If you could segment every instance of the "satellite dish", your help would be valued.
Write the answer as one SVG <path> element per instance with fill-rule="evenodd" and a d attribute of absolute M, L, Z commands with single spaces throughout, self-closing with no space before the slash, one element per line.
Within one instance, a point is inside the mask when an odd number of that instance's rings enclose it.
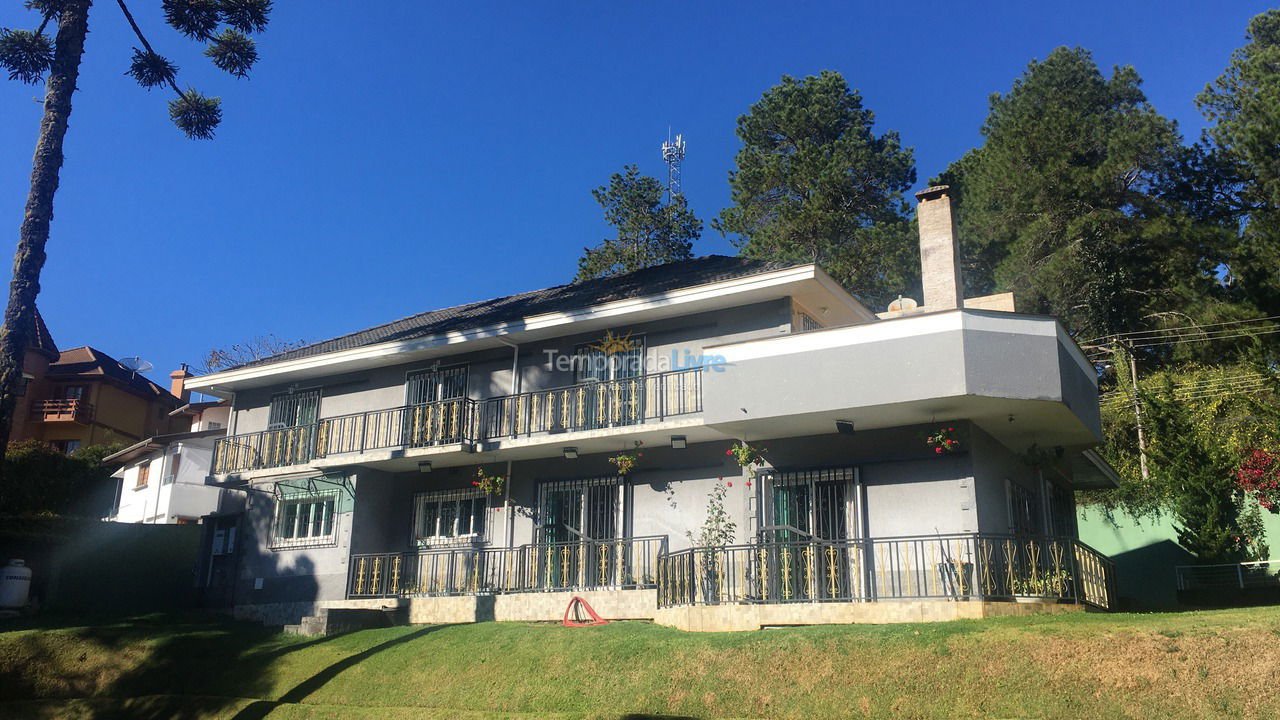
<path fill-rule="evenodd" d="M 137 356 L 126 357 L 119 360 L 119 364 L 124 368 L 134 373 L 145 373 L 154 369 L 153 364 Z"/>
<path fill-rule="evenodd" d="M 916 300 L 900 296 L 888 305 L 887 311 L 892 312 L 911 310 L 917 308 Z"/>

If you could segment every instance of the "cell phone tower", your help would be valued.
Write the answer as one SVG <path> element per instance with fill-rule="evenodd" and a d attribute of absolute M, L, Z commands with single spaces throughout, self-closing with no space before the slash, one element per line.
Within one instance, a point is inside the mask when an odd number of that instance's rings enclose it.
<path fill-rule="evenodd" d="M 668 139 L 662 146 L 662 156 L 668 167 L 669 191 L 669 202 L 673 200 L 676 196 L 681 194 L 681 164 L 686 154 L 686 144 L 681 134 L 677 134 L 674 141 Z"/>

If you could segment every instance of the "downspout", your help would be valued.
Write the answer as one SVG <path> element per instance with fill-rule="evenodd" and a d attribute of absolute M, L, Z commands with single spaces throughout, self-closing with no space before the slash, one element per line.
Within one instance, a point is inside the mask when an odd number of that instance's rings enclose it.
<path fill-rule="evenodd" d="M 513 464 L 510 458 L 507 462 L 506 476 L 507 478 L 504 502 L 504 510 L 506 518 L 506 526 L 507 545 L 509 549 L 514 547 L 514 513 L 511 498 L 511 488 L 513 484 Z M 513 352 L 512 365 L 512 373 L 509 391 L 509 395 L 514 398 L 518 395 L 520 388 L 519 363 L 519 345 L 499 336 L 498 341 L 512 348 Z M 518 402 L 518 399 L 512 401 Z"/>

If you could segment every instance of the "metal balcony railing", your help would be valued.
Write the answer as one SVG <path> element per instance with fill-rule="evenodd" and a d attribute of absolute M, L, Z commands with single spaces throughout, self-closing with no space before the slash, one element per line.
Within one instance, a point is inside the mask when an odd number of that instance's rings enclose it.
<path fill-rule="evenodd" d="M 659 559 L 667 550 L 667 536 L 648 536 L 613 540 L 534 544 L 510 548 L 488 548 L 474 547 L 446 548 L 405 553 L 353 554 L 349 562 L 348 598 L 357 598 L 417 595 L 426 596 L 604 589 L 656 588 Z"/>
<path fill-rule="evenodd" d="M 835 541 L 764 542 L 752 545 L 689 548 L 664 555 L 659 564 L 658 598 L 660 607 L 723 604 L 899 600 L 904 599 L 1005 600 L 1036 602 L 1071 601 L 1109 609 L 1115 607 L 1114 566 L 1109 559 L 1076 539 L 1063 537 L 1021 537 L 977 533 Z"/>
<path fill-rule="evenodd" d="M 305 464 L 318 457 L 388 448 L 412 448 L 525 436 L 535 434 L 595 429 L 661 421 L 667 418 L 702 411 L 701 368 L 545 390 L 479 400 L 453 399 L 322 419 L 315 423 L 220 438 L 215 445 L 212 472 L 218 474 Z"/>

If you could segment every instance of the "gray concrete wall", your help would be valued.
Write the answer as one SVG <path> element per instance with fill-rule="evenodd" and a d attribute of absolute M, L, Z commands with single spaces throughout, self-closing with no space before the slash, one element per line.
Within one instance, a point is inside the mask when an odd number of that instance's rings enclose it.
<path fill-rule="evenodd" d="M 772 466 L 781 471 L 833 467 L 857 467 L 865 494 L 865 520 L 859 521 L 853 506 L 856 490 L 850 493 L 850 536 L 887 537 L 981 532 L 1008 532 L 1004 479 L 1025 484 L 1039 496 L 1036 476 L 1016 455 L 974 425 L 955 422 L 964 451 L 937 456 L 923 440 L 936 424 L 758 442 Z M 358 469 L 353 504 L 344 506 L 338 540 L 331 548 L 271 549 L 269 538 L 276 504 L 271 496 L 253 492 L 247 513 L 254 535 L 242 566 L 240 603 L 292 603 L 343 598 L 350 554 L 412 551 L 413 494 L 424 491 L 470 488 L 474 466 L 419 473 L 392 474 Z M 686 548 L 706 518 L 708 495 L 719 482 L 731 482 L 725 505 L 737 526 L 737 543 L 750 542 L 760 527 L 757 512 L 764 483 L 742 469 L 726 453 L 729 441 L 695 444 L 684 450 L 645 446 L 637 469 L 628 477 L 622 494 L 626 499 L 625 536 L 668 535 L 671 549 Z M 500 508 L 506 498 L 492 499 L 486 544 L 493 548 L 537 542 L 538 487 L 541 482 L 615 475 L 606 453 L 570 459 L 555 458 L 512 463 L 511 509 Z M 506 476 L 506 464 L 489 464 L 485 470 Z M 250 589 L 254 577 L 264 577 L 263 590 Z"/>
<path fill-rule="evenodd" d="M 444 367 L 460 364 L 468 365 L 468 398 L 479 399 L 510 394 L 513 351 L 504 349 L 460 354 L 456 356 L 337 375 L 298 384 L 298 389 L 321 387 L 320 417 L 325 418 L 401 406 L 406 402 L 406 374 L 438 365 Z M 644 338 L 647 356 L 656 360 L 652 365 L 668 362 L 674 351 L 682 361 L 685 353 L 700 355 L 705 346 L 789 333 L 791 325 L 790 300 L 785 299 L 616 328 L 613 334 Z M 558 368 L 549 360 L 546 350 L 571 356 L 579 345 L 600 341 L 602 333 L 575 334 L 519 346 L 520 392 L 573 385 L 573 371 Z M 285 386 L 241 390 L 234 399 L 232 435 L 266 430 L 271 395 L 287 390 Z M 650 367 L 650 372 L 666 368 Z"/>
<path fill-rule="evenodd" d="M 278 502 L 274 492 L 275 483 L 260 485 L 246 497 L 239 541 L 241 554 L 235 589 L 235 601 L 237 605 L 273 603 L 306 603 L 321 599 L 337 599 L 345 596 L 347 578 L 348 558 L 352 551 L 353 521 L 358 506 L 353 497 L 344 490 L 339 490 L 339 502 L 335 519 L 335 538 L 330 544 L 285 548 L 273 547 L 272 539 Z M 304 488 L 306 484 L 304 479 L 292 479 L 279 482 L 288 490 Z M 359 479 L 353 476 L 349 479 L 350 487 L 358 488 Z M 316 486 L 328 490 L 332 485 L 325 484 Z M 256 587 L 257 579 L 261 579 L 261 589 Z"/>

